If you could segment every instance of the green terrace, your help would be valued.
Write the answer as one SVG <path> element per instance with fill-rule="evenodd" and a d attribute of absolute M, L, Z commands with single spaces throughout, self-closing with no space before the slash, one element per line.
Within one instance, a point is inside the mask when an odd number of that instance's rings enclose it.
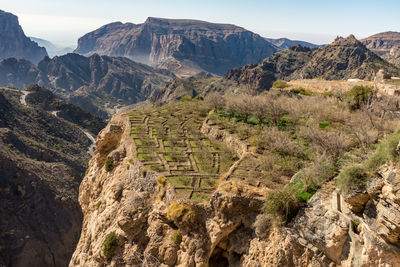
<path fill-rule="evenodd" d="M 208 113 L 209 109 L 202 101 L 192 101 L 188 102 L 181 102 L 154 108 L 133 110 L 129 115 L 131 125 L 131 130 L 130 135 L 136 146 L 137 158 L 150 170 L 156 171 L 167 178 L 174 187 L 179 197 L 185 198 L 189 198 L 196 201 L 205 201 L 209 200 L 210 194 L 215 190 L 217 182 L 220 176 L 227 171 L 234 162 L 236 156 L 220 142 L 209 139 L 204 135 L 200 131 L 202 124 Z"/>

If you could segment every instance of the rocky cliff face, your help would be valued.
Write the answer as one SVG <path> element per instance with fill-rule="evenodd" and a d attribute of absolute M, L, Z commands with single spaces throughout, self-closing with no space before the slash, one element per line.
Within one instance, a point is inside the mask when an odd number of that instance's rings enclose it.
<path fill-rule="evenodd" d="M 258 187 L 228 179 L 218 185 L 209 202 L 201 203 L 177 198 L 173 187 L 155 172 L 146 170 L 136 158 L 136 145 L 129 136 L 131 127 L 127 115 L 121 114 L 114 117 L 107 127 L 100 133 L 96 145 L 96 152 L 89 165 L 89 170 L 80 187 L 79 199 L 84 216 L 83 226 L 80 240 L 69 266 L 128 266 L 132 265 L 155 266 L 340 266 L 397 266 L 400 260 L 398 222 L 400 173 L 397 169 L 387 166 L 381 169 L 380 174 L 371 181 L 368 189 L 341 196 L 331 182 L 324 184 L 288 226 L 276 227 L 270 218 L 261 212 L 267 188 Z M 212 129 L 213 125 L 207 125 L 203 132 L 224 140 L 241 155 L 249 152 L 240 143 Z M 104 166 L 107 158 L 113 158 L 113 169 L 107 173 Z"/>
<path fill-rule="evenodd" d="M 40 46 L 26 37 L 20 25 L 16 16 L 10 13 L 0 10 L 0 59 L 4 59 L 13 57 L 19 59 L 23 58 L 35 63 L 36 63 L 43 59 L 47 54 L 46 49 Z"/>
<path fill-rule="evenodd" d="M 63 56 L 51 58 L 46 57 L 36 66 L 26 60 L 8 59 L 0 62 L 0 85 L 7 86 L 13 86 L 22 88 L 32 83 L 36 83 L 46 87 L 64 98 L 86 110 L 103 117 L 106 117 L 114 112 L 116 108 L 146 100 L 149 97 L 156 91 L 164 88 L 166 84 L 174 75 L 164 70 L 157 70 L 146 65 L 134 62 L 126 58 L 122 58 L 94 55 L 87 57 L 76 54 L 68 54 Z"/>
<path fill-rule="evenodd" d="M 384 60 L 369 50 L 352 35 L 346 38 L 341 38 L 325 47 L 313 50 L 305 47 L 299 46 L 280 52 L 266 59 L 258 65 L 254 64 L 231 70 L 224 77 L 242 84 L 248 84 L 254 86 L 260 90 L 265 90 L 271 88 L 272 82 L 277 79 L 283 79 L 287 80 L 320 78 L 328 80 L 345 80 L 355 78 L 366 80 L 373 80 L 377 72 L 382 68 L 388 76 L 398 76 L 400 73 L 400 69 Z"/>
<path fill-rule="evenodd" d="M 86 133 L 97 134 L 96 129 L 105 126 L 99 118 L 91 117 L 77 107 L 74 109 L 53 96 L 48 92 L 46 99 L 47 103 L 43 103 L 41 98 L 46 92 L 32 88 L 32 91 L 9 88 L 0 88 L 0 215 L 0 266 L 66 266 L 70 260 L 73 251 L 79 238 L 81 228 L 82 214 L 78 202 L 78 188 L 90 157 L 88 150 L 90 142 Z M 58 107 L 54 111 L 49 107 Z M 63 106 L 68 106 L 64 111 Z"/>
<path fill-rule="evenodd" d="M 379 55 L 383 58 L 389 62 L 394 64 L 398 67 L 400 67 L 400 32 L 394 32 L 390 31 L 388 32 L 384 32 L 373 35 L 360 41 L 369 49 Z"/>
<path fill-rule="evenodd" d="M 256 63 L 278 51 L 275 47 L 258 35 L 237 26 L 225 24 L 217 24 L 200 21 L 188 20 L 176 20 L 156 18 L 149 18 L 142 24 L 123 23 L 117 22 L 106 25 L 80 38 L 78 42 L 78 47 L 74 52 L 86 55 L 97 53 L 102 55 L 117 56 L 124 56 L 136 61 L 170 70 L 181 76 L 189 76 L 204 71 L 222 75 L 229 69 L 250 63 Z"/>

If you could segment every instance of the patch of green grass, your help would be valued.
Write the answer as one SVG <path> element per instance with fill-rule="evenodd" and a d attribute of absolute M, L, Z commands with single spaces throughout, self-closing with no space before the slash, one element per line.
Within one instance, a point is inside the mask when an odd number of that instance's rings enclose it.
<path fill-rule="evenodd" d="M 179 245 L 182 241 L 182 236 L 179 229 L 177 230 L 175 230 L 171 236 L 171 240 L 176 244 Z"/>
<path fill-rule="evenodd" d="M 185 176 L 173 176 L 168 178 L 172 185 L 179 187 L 183 186 L 184 187 L 189 187 L 191 184 L 191 179 L 190 179 Z"/>
<path fill-rule="evenodd" d="M 113 161 L 111 157 L 107 157 L 106 161 L 105 162 L 105 169 L 108 173 L 109 172 L 113 169 Z"/>
<path fill-rule="evenodd" d="M 192 200 L 199 202 L 209 202 L 210 200 L 210 195 L 206 193 L 200 192 L 194 192 L 191 197 Z"/>
<path fill-rule="evenodd" d="M 115 232 L 112 232 L 107 235 L 105 240 L 103 244 L 103 251 L 104 255 L 108 258 L 110 258 L 114 255 L 116 250 L 118 247 L 118 238 Z"/>
<path fill-rule="evenodd" d="M 214 188 L 216 184 L 217 180 L 217 179 L 208 178 L 206 179 L 202 178 L 204 179 L 201 179 L 200 187 L 203 188 Z"/>
<path fill-rule="evenodd" d="M 275 81 L 274 81 L 272 86 L 275 88 L 282 89 L 289 87 L 290 85 L 286 82 L 282 80 L 277 80 Z"/>
<path fill-rule="evenodd" d="M 324 120 L 319 122 L 319 127 L 320 129 L 324 129 L 332 124 L 332 121 L 328 120 Z"/>

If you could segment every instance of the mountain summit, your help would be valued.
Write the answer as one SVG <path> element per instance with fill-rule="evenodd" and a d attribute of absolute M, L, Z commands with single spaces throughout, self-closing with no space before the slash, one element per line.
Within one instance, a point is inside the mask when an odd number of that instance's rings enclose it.
<path fill-rule="evenodd" d="M 74 52 L 85 55 L 91 55 L 95 53 L 112 56 L 123 56 L 145 64 L 170 70 L 181 76 L 190 76 L 204 71 L 220 75 L 224 74 L 229 69 L 251 63 L 256 63 L 276 52 L 277 48 L 257 34 L 240 27 L 228 24 L 218 24 L 194 20 L 176 20 L 150 17 L 142 24 L 138 24 L 115 22 L 102 27 L 81 37 L 78 42 L 78 47 Z"/>
<path fill-rule="evenodd" d="M 275 79 L 283 79 L 287 80 L 319 78 L 329 80 L 344 80 L 352 78 L 357 78 L 365 80 L 372 80 L 377 72 L 382 68 L 388 75 L 395 76 L 399 76 L 400 70 L 372 52 L 352 35 L 346 38 L 339 38 L 328 46 L 314 50 L 306 47 L 296 46 L 281 52 L 275 54 L 264 60 L 259 64 L 254 64 L 231 70 L 225 76 L 227 79 L 234 80 L 242 84 L 251 84 L 262 90 L 269 89 Z"/>
<path fill-rule="evenodd" d="M 46 49 L 40 46 L 35 42 L 34 42 L 25 35 L 18 21 L 18 17 L 10 13 L 0 10 L 0 59 L 4 59 L 13 57 L 19 59 L 23 58 L 28 60 L 34 63 L 37 63 L 47 55 Z"/>

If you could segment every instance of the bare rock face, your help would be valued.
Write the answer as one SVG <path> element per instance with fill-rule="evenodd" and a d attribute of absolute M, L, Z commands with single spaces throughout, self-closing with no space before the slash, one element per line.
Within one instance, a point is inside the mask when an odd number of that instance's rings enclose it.
<path fill-rule="evenodd" d="M 181 76 L 188 76 L 205 71 L 222 75 L 229 69 L 250 63 L 256 63 L 276 52 L 277 48 L 258 35 L 237 26 L 225 24 L 217 24 L 192 20 L 176 20 L 157 18 L 149 18 L 142 24 L 123 23 L 117 22 L 106 25 L 80 38 L 78 42 L 78 48 L 74 51 L 87 56 L 95 53 L 112 56 L 123 56 L 139 62 L 168 69 Z"/>
<path fill-rule="evenodd" d="M 340 195 L 331 182 L 324 185 L 311 199 L 290 224 L 279 227 L 274 226 L 273 219 L 262 212 L 267 188 L 254 187 L 235 180 L 226 180 L 220 183 L 207 204 L 177 198 L 172 186 L 162 180 L 156 172 L 148 171 L 135 157 L 135 145 L 129 136 L 130 124 L 127 115 L 121 114 L 113 117 L 110 123 L 99 135 L 96 152 L 90 163 L 89 171 L 81 184 L 79 199 L 84 216 L 81 238 L 69 266 L 254 266 L 307 266 L 312 267 L 335 266 L 396 266 L 400 265 L 399 240 L 400 181 L 398 171 L 389 167 L 381 171 L 382 175 L 373 180 L 366 190 L 344 196 Z M 202 132 L 213 138 L 225 139 L 231 145 L 236 141 L 213 131 L 212 122 L 203 123 Z M 107 158 L 113 158 L 113 169 L 107 172 L 104 165 Z M 108 248 L 109 236 L 114 236 L 111 252 Z M 235 149 L 241 151 L 246 149 L 236 143 Z M 350 201 L 350 196 L 360 201 Z M 363 197 L 357 198 L 358 193 Z"/>
<path fill-rule="evenodd" d="M 6 12 L 0 10 L 0 59 L 13 58 L 21 59 L 23 58 L 28 60 L 36 64 L 46 56 L 48 55 L 45 48 L 41 47 L 35 42 L 31 41 L 28 37 L 26 37 L 20 25 L 16 16 L 10 13 Z"/>
<path fill-rule="evenodd" d="M 386 60 L 394 64 L 398 67 L 400 67 L 400 55 L 399 51 L 400 43 L 400 32 L 388 31 L 390 32 L 384 32 L 376 34 L 361 40 L 361 41 L 366 47 L 374 52 L 379 55 Z"/>

